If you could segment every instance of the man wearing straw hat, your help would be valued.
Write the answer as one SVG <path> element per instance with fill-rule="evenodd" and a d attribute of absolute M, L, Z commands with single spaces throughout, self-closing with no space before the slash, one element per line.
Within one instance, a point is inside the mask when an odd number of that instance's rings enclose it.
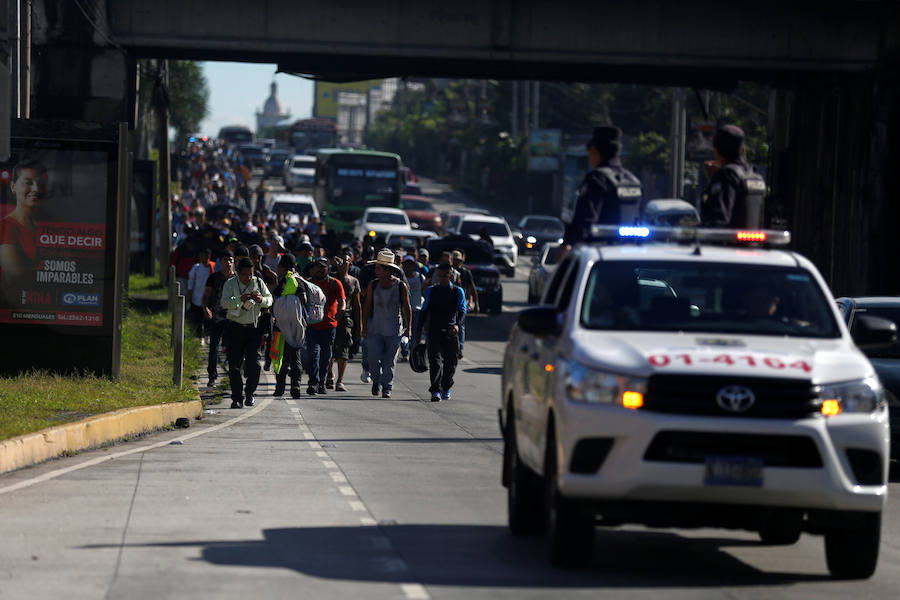
<path fill-rule="evenodd" d="M 407 285 L 401 281 L 402 271 L 395 263 L 394 253 L 387 248 L 379 252 L 374 263 L 377 278 L 369 284 L 365 304 L 362 326 L 362 336 L 366 338 L 369 365 L 372 382 L 372 394 L 376 396 L 381 393 L 382 398 L 391 398 L 397 353 L 403 335 L 410 336 L 411 310 Z"/>

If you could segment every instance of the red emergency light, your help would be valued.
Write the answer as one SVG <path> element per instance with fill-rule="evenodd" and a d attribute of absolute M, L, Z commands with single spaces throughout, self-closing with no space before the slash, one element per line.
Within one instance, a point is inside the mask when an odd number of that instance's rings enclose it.
<path fill-rule="evenodd" d="M 767 237 L 767 233 L 764 231 L 736 231 L 736 238 L 738 241 L 749 242 L 762 242 L 766 241 Z"/>

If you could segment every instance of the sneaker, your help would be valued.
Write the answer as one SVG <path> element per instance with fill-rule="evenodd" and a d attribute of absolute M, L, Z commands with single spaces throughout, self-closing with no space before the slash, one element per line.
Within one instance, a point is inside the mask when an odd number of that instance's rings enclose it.
<path fill-rule="evenodd" d="M 326 390 L 326 386 L 320 384 L 317 389 L 317 394 L 323 395 L 327 393 Z"/>
<path fill-rule="evenodd" d="M 290 394 L 293 399 L 299 399 L 301 396 L 301 391 L 299 387 L 292 387 L 290 391 Z"/>
<path fill-rule="evenodd" d="M 334 387 L 335 391 L 339 391 L 343 392 L 348 390 L 347 389 L 343 383 L 341 382 L 337 382 Z"/>
<path fill-rule="evenodd" d="M 212 388 L 216 386 L 217 382 L 217 377 L 210 377 L 208 381 L 207 387 Z"/>
<path fill-rule="evenodd" d="M 273 396 L 278 397 L 280 397 L 284 395 L 285 391 L 285 385 L 283 384 L 277 384 L 276 382 L 276 386 L 274 391 Z"/>
<path fill-rule="evenodd" d="M 444 400 L 450 400 L 451 398 L 451 394 L 450 390 L 446 390 L 441 393 L 441 399 Z"/>
<path fill-rule="evenodd" d="M 361 382 L 366 383 L 370 383 L 371 381 L 369 371 L 365 370 L 364 369 L 361 373 L 360 378 Z"/>
<path fill-rule="evenodd" d="M 316 395 L 317 388 L 312 386 L 309 386 L 306 391 L 307 395 Z"/>
<path fill-rule="evenodd" d="M 325 384 L 325 388 L 330 389 L 334 389 L 335 385 L 333 380 L 327 380 Z"/>
<path fill-rule="evenodd" d="M 255 405 L 255 401 L 253 397 L 253 396 L 248 395 L 244 401 L 244 406 L 248 407 L 252 407 Z"/>
<path fill-rule="evenodd" d="M 241 401 L 236 400 L 232 402 L 231 407 L 233 409 L 238 409 L 242 408 L 243 405 Z"/>
<path fill-rule="evenodd" d="M 371 392 L 373 396 L 377 396 L 379 394 L 380 388 L 379 384 L 377 383 L 373 383 L 372 385 Z"/>
<path fill-rule="evenodd" d="M 433 392 L 431 396 L 431 402 L 439 402 L 441 401 L 441 397 L 440 393 L 436 392 Z"/>
<path fill-rule="evenodd" d="M 381 397 L 385 399 L 389 399 L 392 397 L 392 393 L 390 390 L 386 390 L 382 393 Z"/>

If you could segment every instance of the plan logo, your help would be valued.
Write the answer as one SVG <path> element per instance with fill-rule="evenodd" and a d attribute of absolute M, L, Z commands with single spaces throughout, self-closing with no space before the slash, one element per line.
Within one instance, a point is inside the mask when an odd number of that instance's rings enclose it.
<path fill-rule="evenodd" d="M 68 306 L 99 306 L 100 302 L 99 294 L 93 293 L 77 293 L 70 292 L 62 294 L 62 304 Z"/>

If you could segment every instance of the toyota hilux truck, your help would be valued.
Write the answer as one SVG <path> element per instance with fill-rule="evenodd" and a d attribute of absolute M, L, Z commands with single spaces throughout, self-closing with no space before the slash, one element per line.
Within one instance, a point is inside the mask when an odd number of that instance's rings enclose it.
<path fill-rule="evenodd" d="M 717 527 L 755 531 L 766 544 L 794 544 L 803 532 L 823 536 L 828 569 L 835 578 L 867 578 L 874 573 L 878 560 L 882 514 L 888 493 L 889 421 L 882 385 L 862 349 L 888 345 L 897 337 L 895 323 L 861 314 L 852 338 L 820 273 L 808 259 L 786 249 L 790 232 L 594 226 L 596 241 L 577 246 L 565 256 L 545 289 L 540 306 L 522 312 L 511 332 L 504 356 L 500 425 L 504 441 L 503 484 L 507 487 L 509 528 L 516 534 L 546 532 L 552 565 L 587 565 L 593 552 L 595 527 L 635 523 L 653 527 Z"/>

